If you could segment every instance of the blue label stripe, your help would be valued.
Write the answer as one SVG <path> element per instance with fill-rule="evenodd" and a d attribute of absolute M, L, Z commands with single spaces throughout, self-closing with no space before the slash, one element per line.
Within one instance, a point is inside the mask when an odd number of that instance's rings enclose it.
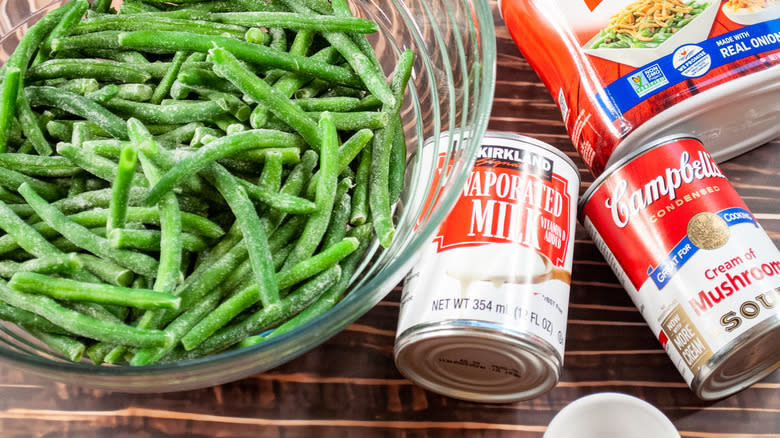
<path fill-rule="evenodd" d="M 718 215 L 720 217 L 730 226 L 732 226 L 741 223 L 751 223 L 757 227 L 759 226 L 754 217 L 750 212 L 744 209 L 735 207 L 719 212 Z"/>
<path fill-rule="evenodd" d="M 648 274 L 660 291 L 671 281 L 674 276 L 691 257 L 700 249 L 692 243 L 687 234 L 669 253 L 660 264 L 656 268 L 648 267 Z M 716 214 L 723 219 L 729 227 L 743 223 L 751 223 L 757 227 L 759 226 L 752 214 L 748 211 L 742 208 L 735 207 L 727 209 Z"/>
<path fill-rule="evenodd" d="M 699 248 L 692 243 L 687 235 L 670 251 L 670 252 L 662 262 L 654 270 L 652 267 L 648 269 L 650 277 L 652 278 L 659 290 L 663 289 L 677 272 L 699 249 Z"/>
<path fill-rule="evenodd" d="M 607 98 L 599 97 L 598 102 L 603 110 L 613 121 L 648 98 L 688 79 L 700 76 L 711 70 L 745 58 L 780 48 L 780 18 L 752 25 L 701 42 L 686 44 L 699 47 L 703 50 L 677 68 L 673 64 L 674 53 L 662 57 L 622 77 L 604 88 Z M 706 63 L 708 55 L 710 65 L 695 76 L 682 74 L 682 72 L 698 63 Z"/>

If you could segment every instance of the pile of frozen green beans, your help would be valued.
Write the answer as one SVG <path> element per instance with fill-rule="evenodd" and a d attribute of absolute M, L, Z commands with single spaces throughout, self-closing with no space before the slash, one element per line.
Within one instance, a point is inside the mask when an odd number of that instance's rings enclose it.
<path fill-rule="evenodd" d="M 345 0 L 262 0 L 196 1 L 126 0 L 117 12 L 104 0 L 73 0 L 45 16 L 28 30 L 0 72 L 0 248 L 0 318 L 15 324 L 74 362 L 86 355 L 93 363 L 126 363 L 135 366 L 189 359 L 251 345 L 292 330 L 331 308 L 341 299 L 374 237 L 386 248 L 393 239 L 392 205 L 399 198 L 404 181 L 405 147 L 400 110 L 413 62 L 412 52 L 403 52 L 388 80 L 365 35 L 377 31 L 376 23 L 353 16 Z"/>

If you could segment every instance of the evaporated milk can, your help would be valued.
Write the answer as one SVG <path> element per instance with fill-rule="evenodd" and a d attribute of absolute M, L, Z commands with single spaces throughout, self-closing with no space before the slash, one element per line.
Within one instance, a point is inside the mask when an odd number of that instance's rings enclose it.
<path fill-rule="evenodd" d="M 577 200 L 580 180 L 577 168 L 567 156 L 551 146 L 530 138 L 508 133 L 486 132 L 476 161 L 458 200 L 406 280 L 403 292 L 395 349 L 395 363 L 406 377 L 429 390 L 460 399 L 484 402 L 508 402 L 536 397 L 557 385 L 562 369 L 572 265 Z M 422 160 L 438 160 L 439 172 L 445 165 L 445 156 L 437 151 L 447 138 L 426 142 L 422 152 Z"/>
<path fill-rule="evenodd" d="M 780 287 L 780 253 L 700 142 L 692 138 L 667 138 L 651 144 L 626 157 L 599 177 L 582 197 L 579 218 L 690 388 L 703 400 L 718 399 L 740 391 L 768 375 L 780 365 L 780 307 L 778 303 Z"/>

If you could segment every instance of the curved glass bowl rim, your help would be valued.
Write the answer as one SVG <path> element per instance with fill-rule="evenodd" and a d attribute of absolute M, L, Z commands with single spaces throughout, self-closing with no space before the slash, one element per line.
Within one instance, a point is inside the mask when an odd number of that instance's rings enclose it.
<path fill-rule="evenodd" d="M 259 352 L 272 349 L 276 346 L 291 343 L 301 332 L 315 327 L 325 335 L 317 335 L 316 340 L 265 369 L 270 369 L 304 353 L 324 342 L 371 309 L 391 290 L 381 293 L 381 287 L 388 277 L 381 272 L 394 273 L 408 268 L 415 255 L 430 239 L 459 197 L 460 190 L 455 190 L 465 183 L 468 172 L 476 158 L 476 153 L 487 127 L 494 96 L 496 65 L 496 49 L 495 32 L 492 12 L 488 3 L 477 0 L 462 0 L 469 1 L 476 19 L 475 25 L 480 37 L 480 58 L 482 65 L 480 77 L 480 97 L 472 124 L 468 126 L 470 134 L 466 140 L 468 144 L 460 156 L 464 171 L 454 176 L 452 184 L 444 190 L 437 207 L 415 241 L 403 249 L 385 268 L 355 290 L 351 290 L 333 308 L 292 331 L 251 346 L 202 357 L 174 362 L 134 367 L 96 365 L 86 362 L 73 363 L 67 362 L 56 362 L 37 356 L 26 355 L 0 346 L 3 361 L 10 363 L 17 362 L 41 371 L 50 371 L 52 366 L 57 366 L 57 373 L 96 375 L 116 377 L 134 377 L 160 375 L 228 364 L 255 355 Z M 36 14 L 50 8 L 58 0 L 54 0 L 49 4 L 34 12 Z M 9 34 L 24 23 L 19 23 Z"/>

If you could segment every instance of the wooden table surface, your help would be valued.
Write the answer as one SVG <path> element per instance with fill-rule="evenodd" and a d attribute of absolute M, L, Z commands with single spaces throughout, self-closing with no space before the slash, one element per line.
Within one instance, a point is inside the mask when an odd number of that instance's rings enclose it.
<path fill-rule="evenodd" d="M 392 350 L 399 306 L 400 287 L 353 325 L 318 348 L 274 370 L 221 386 L 187 392 L 143 395 L 106 392 L 55 383 L 0 365 L 0 438 L 41 437 L 115 438 L 210 437 L 322 437 L 429 436 L 541 437 L 549 421 L 562 407 L 579 397 L 596 392 L 613 391 L 631 394 L 651 402 L 671 418 L 683 437 L 719 438 L 780 437 L 780 372 L 776 372 L 743 392 L 716 402 L 699 401 L 687 387 L 583 229 L 578 226 L 563 380 L 554 390 L 534 400 L 500 405 L 464 402 L 425 391 L 402 377 L 394 366 Z M 489 128 L 533 136 L 563 149 L 580 167 L 585 189 L 592 180 L 572 147 L 551 97 L 514 45 L 499 16 L 495 13 L 499 53 L 495 102 Z M 780 191 L 780 140 L 774 141 L 721 165 L 724 171 L 775 242 L 780 242 L 780 213 L 777 202 Z"/>

